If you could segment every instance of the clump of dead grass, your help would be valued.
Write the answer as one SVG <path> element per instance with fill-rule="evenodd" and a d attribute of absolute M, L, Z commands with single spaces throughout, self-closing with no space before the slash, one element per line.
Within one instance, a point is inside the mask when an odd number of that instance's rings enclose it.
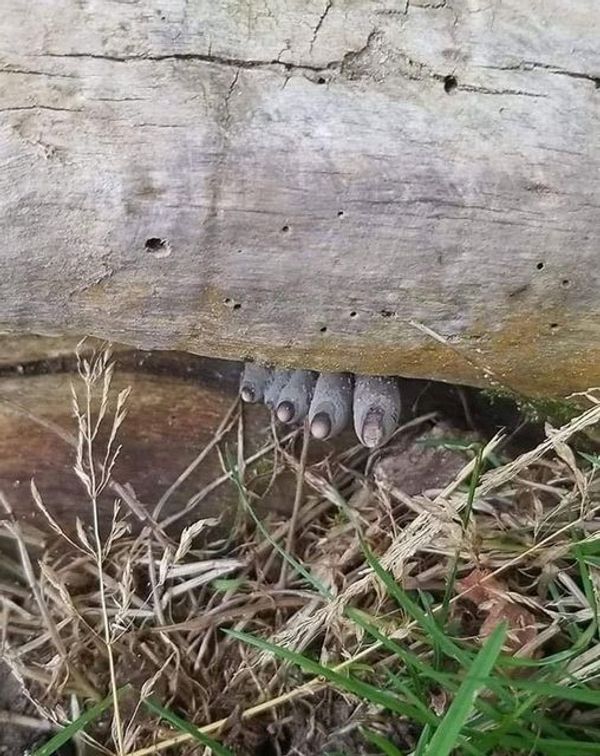
<path fill-rule="evenodd" d="M 415 622 L 393 611 L 387 593 L 365 557 L 363 542 L 402 586 L 429 596 L 431 613 L 442 612 L 462 637 L 486 638 L 500 620 L 508 621 L 510 652 L 534 659 L 568 643 L 571 625 L 589 621 L 597 611 L 569 554 L 596 541 L 600 525 L 596 458 L 583 462 L 568 445 L 577 434 L 600 420 L 600 404 L 593 391 L 584 396 L 590 408 L 560 429 L 547 428 L 545 442 L 514 459 L 498 459 L 502 438 L 465 443 L 463 450 L 437 445 L 455 459 L 455 473 L 440 490 L 407 494 L 400 480 L 378 476 L 378 460 L 361 447 L 351 448 L 316 465 L 307 465 L 308 436 L 300 430 L 275 440 L 258 454 L 274 454 L 273 475 L 285 468 L 295 471 L 298 480 L 292 518 L 261 523 L 254 510 L 255 498 L 247 485 L 249 467 L 257 457 L 244 458 L 242 418 L 237 407 L 227 415 L 211 446 L 222 455 L 224 471 L 216 483 L 237 486 L 241 514 L 225 539 L 215 519 L 192 519 L 203 491 L 186 507 L 187 523 L 176 539 L 159 518 L 164 501 L 177 489 L 177 482 L 160 498 L 152 516 L 116 478 L 119 426 L 125 421 L 127 392 L 111 395 L 112 365 L 108 351 L 79 359 L 79 380 L 73 391 L 75 470 L 89 504 L 90 518 L 69 524 L 55 522 L 32 480 L 32 502 L 45 515 L 52 536 L 39 543 L 13 516 L 8 498 L 1 496 L 16 554 L 2 558 L 15 580 L 0 587 L 3 610 L 2 654 L 43 718 L 59 727 L 77 716 L 87 702 L 112 695 L 110 714 L 92 724 L 84 738 L 101 752 L 140 756 L 176 748 L 176 753 L 198 752 L 192 738 L 161 725 L 141 704 L 150 694 L 207 733 L 218 733 L 241 753 L 257 753 L 262 739 L 271 738 L 273 752 L 323 753 L 331 742 L 357 738 L 359 725 L 379 720 L 381 711 L 327 686 L 320 676 L 309 677 L 222 633 L 223 628 L 249 632 L 341 671 L 386 661 L 380 644 L 366 644 L 363 630 L 346 615 L 349 606 L 378 619 L 392 638 L 415 645 Z M 437 423 L 430 414 L 405 424 L 385 453 L 394 454 L 394 443 L 412 443 Z M 573 660 L 571 671 L 584 680 L 595 675 L 600 665 L 600 644 Z M 99 521 L 99 498 L 116 492 L 111 523 Z M 237 423 L 237 454 L 219 443 Z M 595 592 L 600 584 L 599 566 L 587 564 Z M 417 736 L 406 721 L 399 736 L 410 744 Z M 139 518 L 141 506 L 144 525 L 132 532 L 131 508 Z M 179 477 L 185 480 L 206 455 L 206 450 Z M 445 701 L 431 701 L 443 710 Z"/>

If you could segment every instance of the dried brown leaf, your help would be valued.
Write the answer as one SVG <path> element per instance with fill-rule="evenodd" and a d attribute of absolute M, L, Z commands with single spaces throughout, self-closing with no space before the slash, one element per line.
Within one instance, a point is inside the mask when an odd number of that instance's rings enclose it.
<path fill-rule="evenodd" d="M 537 635 L 536 617 L 530 610 L 512 601 L 506 584 L 497 578 L 491 576 L 492 572 L 476 568 L 466 576 L 457 582 L 457 586 L 462 596 L 475 604 L 484 612 L 486 616 L 479 630 L 480 639 L 485 640 L 502 621 L 506 622 L 508 626 L 507 640 L 505 645 L 507 649 L 514 653 L 518 652 L 527 644 L 531 644 Z"/>

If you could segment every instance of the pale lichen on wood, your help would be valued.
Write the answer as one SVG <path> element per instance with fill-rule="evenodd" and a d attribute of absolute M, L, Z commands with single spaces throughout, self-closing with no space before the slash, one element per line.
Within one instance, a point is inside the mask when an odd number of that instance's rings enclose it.
<path fill-rule="evenodd" d="M 600 52 L 596 34 L 600 13 L 596 0 L 466 1 L 396 3 L 389 0 L 250 0 L 241 4 L 188 0 L 92 4 L 85 0 L 52 0 L 31 12 L 25 3 L 7 5 L 0 31 L 0 220 L 4 274 L 0 283 L 0 326 L 10 333 L 91 334 L 145 348 L 182 349 L 207 355 L 268 360 L 284 366 L 438 378 L 484 385 L 497 384 L 526 393 L 564 394 L 600 382 L 600 301 L 598 294 L 600 143 Z"/>

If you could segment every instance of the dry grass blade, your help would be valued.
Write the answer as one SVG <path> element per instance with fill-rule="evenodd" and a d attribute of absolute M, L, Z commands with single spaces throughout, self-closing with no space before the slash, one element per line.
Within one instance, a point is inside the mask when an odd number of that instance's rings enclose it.
<path fill-rule="evenodd" d="M 30 716 L 19 714 L 9 711 L 0 711 L 0 723 L 9 726 L 14 726 L 37 730 L 44 732 L 51 732 L 55 729 L 55 725 L 48 721 Z"/>
<path fill-rule="evenodd" d="M 77 356 L 78 373 L 83 387 L 83 400 L 79 399 L 75 386 L 72 384 L 72 404 L 78 430 L 74 471 L 86 490 L 91 505 L 93 529 L 93 543 L 88 539 L 83 527 L 79 527 L 81 543 L 94 559 L 98 574 L 98 584 L 103 625 L 103 637 L 109 666 L 114 720 L 113 732 L 119 756 L 124 755 L 124 740 L 113 646 L 120 624 L 118 611 L 115 621 L 111 622 L 104 578 L 104 562 L 116 537 L 114 530 L 118 523 L 115 518 L 106 544 L 102 543 L 99 507 L 99 498 L 107 487 L 120 449 L 116 444 L 117 433 L 126 416 L 126 404 L 129 388 L 118 393 L 107 440 L 100 454 L 101 462 L 97 462 L 98 433 L 103 422 L 107 417 L 109 407 L 111 382 L 114 371 L 109 348 L 86 359 L 78 349 Z M 93 407 L 95 392 L 100 385 L 100 404 L 95 413 Z M 128 599 L 124 597 L 121 612 L 127 608 Z M 127 592 L 128 580 L 119 585 Z"/>
<path fill-rule="evenodd" d="M 58 653 L 66 664 L 75 683 L 79 686 L 82 693 L 96 700 L 100 698 L 99 694 L 78 669 L 68 665 L 68 653 L 64 642 L 61 637 L 54 620 L 46 604 L 33 568 L 21 531 L 21 526 L 16 520 L 6 496 L 0 490 L 0 503 L 11 519 L 9 527 L 17 542 L 23 570 L 48 633 Z"/>
<path fill-rule="evenodd" d="M 231 472 L 226 472 L 192 496 L 181 510 L 160 521 L 160 525 L 164 528 L 171 527 L 176 523 L 187 516 L 216 489 L 226 483 L 232 480 Z M 278 443 L 283 443 L 289 441 L 295 437 L 299 432 L 293 431 L 277 442 L 270 442 L 244 460 L 244 466 L 248 466 L 253 464 L 268 454 L 274 451 Z"/>
<path fill-rule="evenodd" d="M 293 507 L 288 530 L 286 544 L 286 549 L 287 553 L 293 553 L 294 549 L 294 541 L 299 514 L 302 501 L 303 490 L 310 439 L 310 431 L 307 419 L 304 422 L 301 454 L 297 474 L 297 479 Z M 286 580 L 287 563 L 282 560 L 281 570 L 279 580 L 279 588 L 285 584 Z"/>
<path fill-rule="evenodd" d="M 237 421 L 237 412 L 239 409 L 239 400 L 236 399 L 220 424 L 211 440 L 197 456 L 185 469 L 159 499 L 153 512 L 153 518 L 158 519 L 166 503 L 173 494 L 202 462 L 230 430 Z"/>
<path fill-rule="evenodd" d="M 310 656 L 336 673 L 378 675 L 392 670 L 387 642 L 394 641 L 418 664 L 429 663 L 446 616 L 461 625 L 474 579 L 483 596 L 472 634 L 477 640 L 451 638 L 451 645 L 475 658 L 477 641 L 493 634 L 497 618 L 516 617 L 508 646 L 523 663 L 543 663 L 549 644 L 566 647 L 566 625 L 594 622 L 594 588 L 600 566 L 597 543 L 600 484 L 570 446 L 576 433 L 600 421 L 599 403 L 515 459 L 498 461 L 501 436 L 483 443 L 457 443 L 451 472 L 435 485 L 424 485 L 415 493 L 404 489 L 402 476 L 391 488 L 380 485 L 377 470 L 387 455 L 409 456 L 411 461 L 435 444 L 419 443 L 417 435 L 442 425 L 434 412 L 403 425 L 391 445 L 371 458 L 360 446 L 309 463 L 307 434 L 295 429 L 247 457 L 236 399 L 211 441 L 159 499 L 160 507 L 237 425 L 237 462 L 159 525 L 128 486 L 114 480 L 119 428 L 125 420 L 126 393 L 111 393 L 113 369 L 107 355 L 81 359 L 79 384 L 73 395 L 78 437 L 67 441 L 77 450 L 77 475 L 90 501 L 92 528 L 83 516 L 68 533 L 51 515 L 34 483 L 31 496 L 62 546 L 50 549 L 9 517 L 6 529 L 20 556 L 0 581 L 3 650 L 38 704 L 52 722 L 72 721 L 86 707 L 83 696 L 112 693 L 130 681 L 137 695 L 115 707 L 112 721 L 97 722 L 89 732 L 103 747 L 130 756 L 143 756 L 172 749 L 184 756 L 198 751 L 191 734 L 160 730 L 141 702 L 152 693 L 164 711 L 171 711 L 200 733 L 217 734 L 238 753 L 252 753 L 267 731 L 302 734 L 302 746 L 319 753 L 331 750 L 313 739 L 332 722 L 323 718 L 324 700 L 346 706 L 345 730 L 387 733 L 390 724 L 380 712 L 341 697 L 318 675 L 301 679 L 293 667 L 274 668 L 272 656 L 244 647 L 220 630 L 232 628 Z M 201 518 L 171 536 L 163 529 L 189 515 L 211 491 L 228 482 L 238 487 L 243 509 L 225 537 L 216 533 L 217 520 Z M 282 470 L 296 474 L 289 516 L 256 510 L 255 467 L 265 457 L 256 478 L 277 480 Z M 428 602 L 429 634 L 407 610 L 392 606 L 381 578 L 365 558 L 361 541 L 395 580 Z M 600 668 L 600 651 L 592 639 L 568 660 L 563 682 L 592 680 Z M 113 492 L 125 503 L 100 523 L 99 497 Z M 464 454 L 475 447 L 496 466 L 477 479 L 477 462 Z M 350 620 L 349 604 L 377 631 L 366 646 L 366 630 Z M 589 572 L 588 583 L 582 583 L 572 552 L 574 541 L 581 550 L 580 562 Z M 445 607 L 446 579 L 455 558 L 457 571 Z M 452 693 L 438 705 L 435 716 L 441 720 Z M 142 530 L 130 536 L 129 519 Z M 31 557 L 34 547 L 40 555 L 40 566 Z M 430 699 L 421 702 L 431 712 Z"/>

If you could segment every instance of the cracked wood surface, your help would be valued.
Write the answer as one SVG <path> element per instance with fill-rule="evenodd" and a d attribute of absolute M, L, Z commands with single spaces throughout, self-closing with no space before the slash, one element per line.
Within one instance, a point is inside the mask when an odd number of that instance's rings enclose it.
<path fill-rule="evenodd" d="M 175 349 L 228 358 L 256 357 L 284 365 L 395 374 L 505 387 L 526 393 L 563 394 L 600 383 L 599 212 L 600 152 L 600 8 L 595 0 L 441 0 L 437 2 L 378 0 L 251 0 L 217 3 L 199 0 L 167 0 L 95 3 L 90 0 L 51 0 L 32 11 L 24 1 L 7 5 L 0 31 L 0 223 L 4 274 L 0 283 L 0 326 L 5 332 L 74 335 L 87 333 L 147 349 Z"/>

